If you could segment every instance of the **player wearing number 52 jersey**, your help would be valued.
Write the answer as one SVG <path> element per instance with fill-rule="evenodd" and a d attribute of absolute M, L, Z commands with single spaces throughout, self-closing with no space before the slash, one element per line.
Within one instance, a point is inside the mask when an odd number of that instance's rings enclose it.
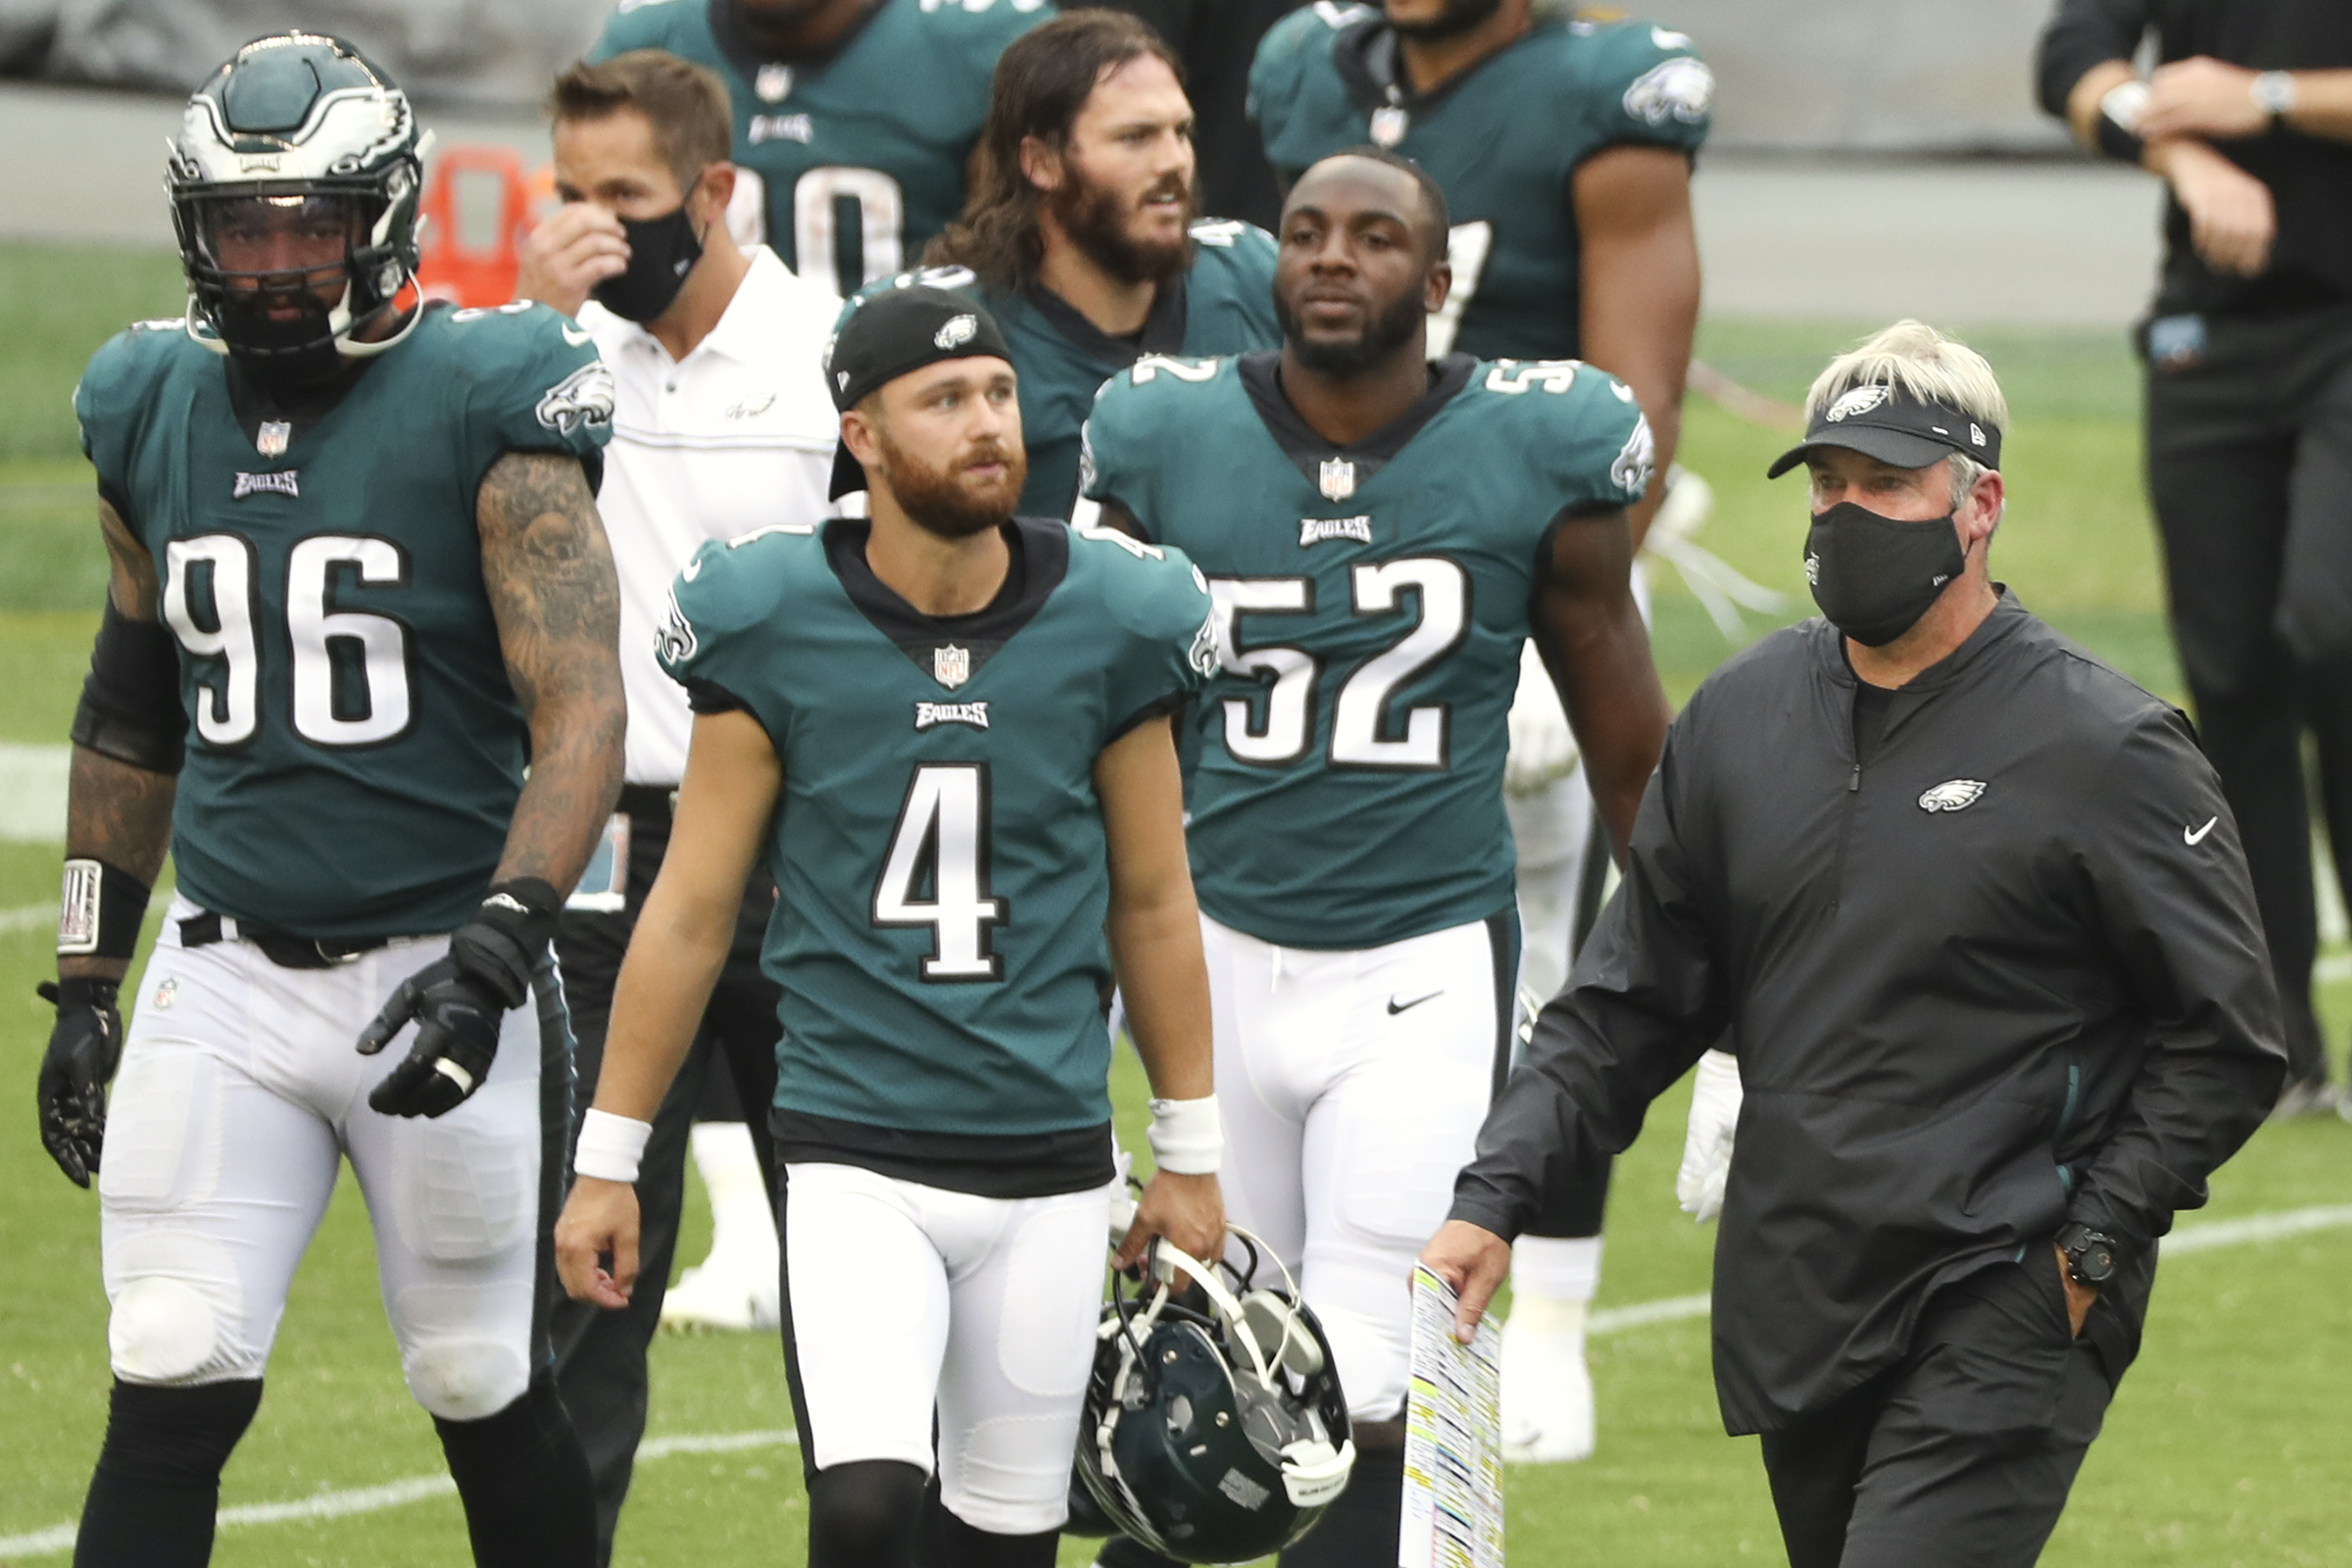
<path fill-rule="evenodd" d="M 1209 593 L 1181 554 L 1012 513 L 1024 480 L 1015 378 L 996 322 L 957 293 L 916 286 L 880 294 L 846 322 L 827 363 L 848 454 L 869 492 L 871 518 L 779 525 L 703 548 L 677 581 L 662 657 L 697 709 L 675 830 L 619 974 L 606 1054 L 556 1242 L 574 1297 L 623 1307 L 637 1268 L 636 1161 L 725 947 L 748 869 L 760 858 L 780 888 L 762 962 L 781 989 L 783 1031 L 771 1126 L 782 1176 L 783 1302 L 793 1396 L 808 1480 L 810 1568 L 1017 1568 L 1054 1563 L 1095 1341 L 1113 1174 L 1104 993 L 1116 977 L 1153 1092 L 1155 1174 L 1120 1260 L 1159 1233 L 1187 1250 L 1223 1246 L 1205 983 L 1182 831 L 1182 785 L 1168 718 L 1214 663 Z"/>
<path fill-rule="evenodd" d="M 1044 0 L 624 0 L 588 55 L 596 63 L 634 49 L 661 49 L 719 73 L 732 100 L 737 186 L 729 225 L 744 244 L 764 242 L 799 275 L 843 296 L 912 267 L 928 241 L 956 217 L 963 202 L 966 168 L 988 107 L 991 71 L 1004 46 L 1053 14 Z"/>
<path fill-rule="evenodd" d="M 1315 164 L 1292 187 L 1277 239 L 1282 350 L 1214 361 L 1145 360 L 1106 386 L 1089 425 L 1089 494 L 1147 540 L 1183 549 L 1211 580 L 1223 665 L 1195 710 L 1201 750 L 1191 783 L 1189 836 L 1209 961 L 1219 1093 L 1231 1145 L 1226 1176 L 1236 1218 L 1286 1254 L 1326 1330 L 1347 1391 L 1360 1458 L 1351 1489 L 1283 1560 L 1286 1565 L 1389 1562 L 1396 1544 L 1413 1253 L 1439 1223 L 1508 1056 L 1516 953 L 1511 840 L 1500 798 L 1507 724 L 1524 642 L 1537 639 L 1619 830 L 1631 821 L 1667 717 L 1629 585 L 1626 509 L 1648 479 L 1649 431 L 1623 384 L 1576 362 L 1426 361 L 1426 318 L 1446 296 L 1445 198 L 1415 166 L 1371 147 Z"/>
<path fill-rule="evenodd" d="M 547 941 L 619 786 L 623 722 L 613 573 L 591 495 L 611 414 L 611 377 L 582 333 L 543 305 L 457 312 L 413 303 L 418 135 L 406 97 L 346 44 L 297 32 L 249 43 L 191 99 L 168 172 L 192 301 L 185 320 L 144 322 L 98 352 L 74 395 L 114 576 L 76 719 L 56 1027 L 40 1083 L 44 1136 L 71 1177 L 97 1172 L 114 1396 L 75 1549 L 82 1568 L 199 1564 L 209 1557 L 220 1469 L 253 1416 L 290 1282 L 348 1155 L 373 1222 L 383 1298 L 412 1394 L 434 1419 L 481 1564 L 589 1566 L 596 1546 L 587 1467 L 549 1378 L 538 1260 L 564 1169 L 571 1063 Z M 115 1004 L 147 895 L 169 848 L 178 880 L 125 1042 Z"/>

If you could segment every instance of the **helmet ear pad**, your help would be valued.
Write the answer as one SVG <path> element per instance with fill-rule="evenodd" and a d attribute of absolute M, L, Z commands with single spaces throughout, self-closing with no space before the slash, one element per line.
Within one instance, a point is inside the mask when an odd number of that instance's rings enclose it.
<path fill-rule="evenodd" d="M 1250 1337 L 1270 1369 L 1276 1365 L 1301 1378 L 1312 1378 L 1329 1366 L 1329 1357 L 1319 1335 L 1311 1330 L 1307 1320 L 1287 1295 L 1271 1289 L 1256 1289 L 1241 1297 L 1241 1315 L 1235 1331 Z"/>

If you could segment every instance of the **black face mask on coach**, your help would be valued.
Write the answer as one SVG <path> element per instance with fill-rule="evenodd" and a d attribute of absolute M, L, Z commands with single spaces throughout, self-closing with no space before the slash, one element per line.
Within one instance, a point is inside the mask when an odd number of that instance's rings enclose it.
<path fill-rule="evenodd" d="M 655 318 L 669 307 L 704 250 L 683 202 L 675 210 L 655 220 L 620 220 L 629 254 L 625 271 L 597 283 L 590 296 L 617 316 L 642 324 Z"/>
<path fill-rule="evenodd" d="M 1890 518 L 1844 501 L 1813 516 L 1805 548 L 1805 571 L 1811 591 L 1824 615 L 1845 635 L 1868 647 L 1885 646 L 1910 629 L 1965 567 L 1965 555 L 1959 546 L 1953 514 L 1915 522 Z"/>

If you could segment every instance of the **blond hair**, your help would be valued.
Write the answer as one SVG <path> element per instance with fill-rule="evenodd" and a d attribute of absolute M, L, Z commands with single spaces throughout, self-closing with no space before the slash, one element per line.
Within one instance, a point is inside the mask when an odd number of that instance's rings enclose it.
<path fill-rule="evenodd" d="M 1904 318 L 1874 334 L 1831 362 L 1812 383 L 1804 406 L 1808 425 L 1841 395 L 1859 386 L 1878 385 L 1892 387 L 1910 399 L 1940 405 L 2006 433 L 2011 419 L 2007 403 L 1987 361 L 1964 344 L 1914 318 Z M 1954 504 L 1958 506 L 1987 468 L 1970 456 L 1955 451 L 1949 459 Z"/>

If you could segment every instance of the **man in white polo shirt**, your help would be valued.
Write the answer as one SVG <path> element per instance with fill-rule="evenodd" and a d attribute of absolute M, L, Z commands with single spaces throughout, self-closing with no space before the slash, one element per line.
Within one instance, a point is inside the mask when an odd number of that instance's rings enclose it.
<path fill-rule="evenodd" d="M 662 52 L 637 51 L 564 72 L 549 97 L 560 209 L 525 241 L 518 292 L 571 314 L 594 339 L 616 381 L 613 430 L 600 501 L 621 583 L 621 663 L 628 704 L 625 787 L 606 846 L 564 917 L 557 944 L 579 1042 L 579 1082 L 595 1082 L 618 961 L 669 839 L 671 797 L 684 773 L 691 720 L 684 691 L 660 670 L 654 655 L 673 579 L 701 544 L 828 515 L 827 483 L 839 427 L 820 366 L 839 303 L 830 292 L 795 277 L 767 248 L 739 249 L 722 220 L 735 182 L 727 92 L 714 74 Z M 658 1120 L 638 1188 L 645 1210 L 644 1279 L 624 1313 L 560 1299 L 553 1311 L 559 1386 L 596 1473 L 601 1542 L 607 1558 L 646 1411 L 646 1348 L 659 1323 L 676 1236 L 688 1131 L 706 1083 L 733 1084 L 745 1119 L 694 1128 L 696 1152 L 711 1188 L 721 1247 L 750 1263 L 705 1265 L 703 1311 L 742 1321 L 774 1320 L 777 1273 L 764 1117 L 775 1080 L 776 994 L 758 967 L 773 889 L 763 878 L 747 893 L 735 944 L 705 1017 L 699 1049 L 722 1070 L 684 1073 Z"/>

